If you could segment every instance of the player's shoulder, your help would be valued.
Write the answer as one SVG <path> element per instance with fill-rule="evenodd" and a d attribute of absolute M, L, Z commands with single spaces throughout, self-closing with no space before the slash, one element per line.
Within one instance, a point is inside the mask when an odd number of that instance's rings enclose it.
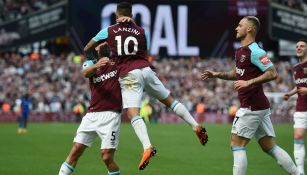
<path fill-rule="evenodd" d="M 292 67 L 293 69 L 297 69 L 300 65 L 300 63 L 296 63 L 298 64 L 294 64 Z"/>
<path fill-rule="evenodd" d="M 262 54 L 266 54 L 266 51 L 262 48 L 255 42 L 252 43 L 248 46 L 251 51 L 251 54 L 256 54 L 257 55 Z"/>

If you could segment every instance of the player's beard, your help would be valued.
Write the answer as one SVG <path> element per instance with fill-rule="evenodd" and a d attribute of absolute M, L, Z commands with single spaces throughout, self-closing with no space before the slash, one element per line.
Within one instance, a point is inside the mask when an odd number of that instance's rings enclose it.
<path fill-rule="evenodd" d="M 242 35 L 237 34 L 237 39 L 241 41 L 243 41 L 246 37 L 246 35 L 240 34 Z"/>

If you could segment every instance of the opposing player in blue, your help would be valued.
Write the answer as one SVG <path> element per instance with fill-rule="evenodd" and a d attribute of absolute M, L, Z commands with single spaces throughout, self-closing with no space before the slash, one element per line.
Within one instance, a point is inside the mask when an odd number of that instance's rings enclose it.
<path fill-rule="evenodd" d="M 96 138 L 100 136 L 101 142 L 101 157 L 105 164 L 108 170 L 108 175 L 120 175 L 119 167 L 114 160 L 114 156 L 119 140 L 119 132 L 121 120 L 121 113 L 122 103 L 121 94 L 118 79 L 118 72 L 115 66 L 106 56 L 105 51 L 107 47 L 105 43 L 99 48 L 99 59 L 97 62 L 94 60 L 88 60 L 83 63 L 83 70 L 82 72 L 85 77 L 89 78 L 89 82 L 91 93 L 91 99 L 87 114 L 83 118 L 75 136 L 73 146 L 67 158 L 60 168 L 59 175 L 70 175 L 74 171 L 80 157 L 88 146 L 89 148 Z"/>
<path fill-rule="evenodd" d="M 152 146 L 147 132 L 147 128 L 143 120 L 140 116 L 140 112 L 141 102 L 144 90 L 151 96 L 157 99 L 171 109 L 181 118 L 192 127 L 202 145 L 206 144 L 208 140 L 208 137 L 205 129 L 197 123 L 183 104 L 173 98 L 170 94 L 169 90 L 167 90 L 151 68 L 152 66 L 147 57 L 149 45 L 148 38 L 148 33 L 144 31 L 144 29 L 138 26 L 133 22 L 128 22 L 124 23 L 120 22 L 116 24 L 103 29 L 94 37 L 89 42 L 84 49 L 85 54 L 90 53 L 100 42 L 107 41 L 113 58 L 115 58 L 117 67 L 119 72 L 119 79 L 123 100 L 123 108 L 126 108 L 128 116 L 135 131 L 143 146 L 144 152 L 138 168 L 142 171 L 148 164 L 150 158 L 156 154 L 156 148 Z M 132 5 L 126 2 L 118 3 L 116 14 L 117 19 L 124 17 L 132 17 Z"/>
<path fill-rule="evenodd" d="M 255 39 L 260 27 L 260 23 L 257 17 L 251 16 L 245 16 L 239 23 L 236 29 L 236 38 L 240 40 L 242 46 L 236 50 L 235 57 L 236 67 L 232 70 L 228 72 L 216 72 L 207 70 L 201 75 L 203 80 L 210 78 L 217 78 L 235 81 L 234 88 L 238 93 L 239 99 L 241 104 L 240 108 L 236 113 L 231 132 L 231 148 L 233 152 L 233 175 L 245 175 L 247 170 L 247 158 L 245 149 L 250 140 L 255 137 L 263 151 L 274 158 L 283 168 L 288 173 L 292 175 L 299 175 L 296 167 L 290 156 L 281 148 L 276 144 L 274 128 L 270 119 L 270 105 L 268 100 L 263 91 L 262 84 L 273 80 L 277 78 L 277 73 L 272 63 L 263 49 L 259 47 L 255 40 Z"/>
<path fill-rule="evenodd" d="M 25 94 L 21 99 L 20 112 L 21 110 L 19 121 L 19 126 L 18 133 L 20 134 L 24 134 L 28 132 L 27 127 L 28 119 L 30 116 L 30 112 L 32 105 L 32 99 L 31 99 L 29 94 Z"/>

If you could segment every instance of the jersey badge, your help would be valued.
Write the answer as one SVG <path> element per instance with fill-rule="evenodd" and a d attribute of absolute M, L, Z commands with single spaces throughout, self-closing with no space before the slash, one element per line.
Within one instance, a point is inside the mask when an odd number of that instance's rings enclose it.
<path fill-rule="evenodd" d="M 263 65 L 266 65 L 270 63 L 271 62 L 269 58 L 268 60 L 268 57 L 265 55 L 259 58 L 259 59 Z"/>

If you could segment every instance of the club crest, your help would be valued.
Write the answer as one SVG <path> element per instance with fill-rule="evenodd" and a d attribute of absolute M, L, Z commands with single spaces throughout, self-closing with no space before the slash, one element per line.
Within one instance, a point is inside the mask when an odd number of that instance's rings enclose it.
<path fill-rule="evenodd" d="M 240 60 L 240 62 L 244 62 L 246 58 L 246 55 L 241 55 Z"/>

